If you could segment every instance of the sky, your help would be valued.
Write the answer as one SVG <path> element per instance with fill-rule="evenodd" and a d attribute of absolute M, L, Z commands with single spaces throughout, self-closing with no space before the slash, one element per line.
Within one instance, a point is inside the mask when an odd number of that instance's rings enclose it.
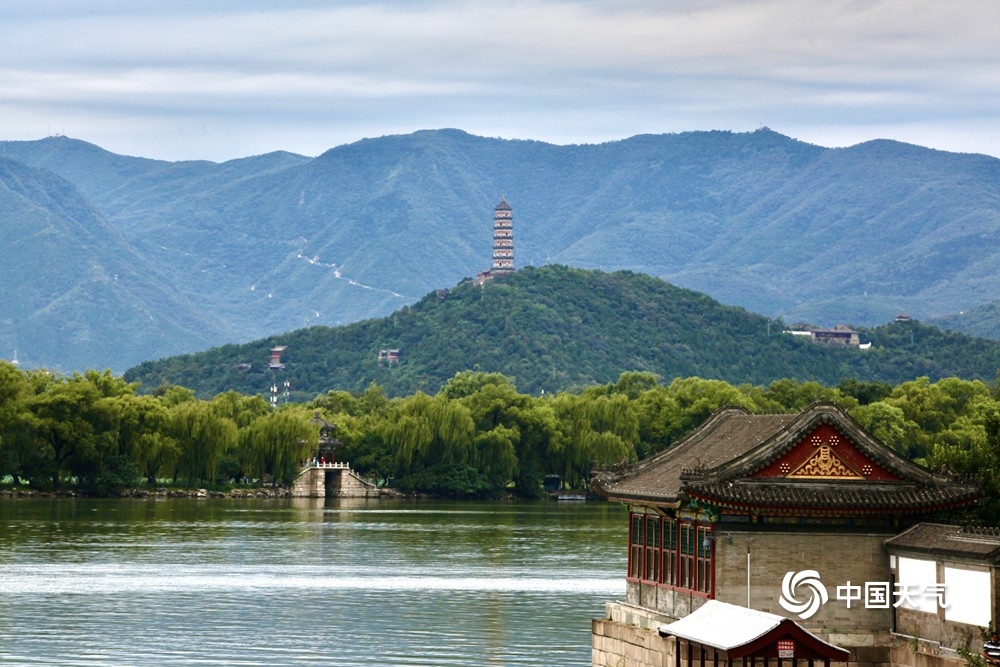
<path fill-rule="evenodd" d="M 88 141 L 116 153 L 171 160 L 202 159 L 221 161 L 280 150 L 312 156 L 359 139 L 431 129 L 458 128 L 477 135 L 565 144 L 606 142 L 641 134 L 711 130 L 752 131 L 764 126 L 803 141 L 833 148 L 883 137 L 948 151 L 1000 155 L 1000 2 L 993 0 L 389 0 L 382 1 L 256 0 L 14 0 L 0 3 L 0 140 L 32 140 L 60 134 Z"/>

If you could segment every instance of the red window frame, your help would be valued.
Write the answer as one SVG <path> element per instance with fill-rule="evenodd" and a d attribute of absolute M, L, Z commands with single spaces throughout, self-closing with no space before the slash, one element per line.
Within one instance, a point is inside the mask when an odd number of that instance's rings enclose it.
<path fill-rule="evenodd" d="M 713 524 L 661 516 L 650 513 L 630 513 L 628 579 L 679 590 L 689 591 L 709 598 L 714 597 L 714 565 L 715 545 Z"/>

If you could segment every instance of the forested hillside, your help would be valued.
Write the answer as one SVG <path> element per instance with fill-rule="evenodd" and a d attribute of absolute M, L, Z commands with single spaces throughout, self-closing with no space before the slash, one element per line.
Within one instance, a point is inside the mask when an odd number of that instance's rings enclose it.
<path fill-rule="evenodd" d="M 235 335 L 197 303 L 174 292 L 156 266 L 148 262 L 108 220 L 72 184 L 50 172 L 0 157 L 0 228 L 3 232 L 0 259 L 0 358 L 12 358 L 16 353 L 30 363 L 40 361 L 39 352 L 43 350 L 65 366 L 84 368 L 94 361 L 128 357 L 133 346 L 175 352 L 206 345 L 208 341 Z"/>
<path fill-rule="evenodd" d="M 227 162 L 165 162 L 115 155 L 65 136 L 32 142 L 0 142 L 5 157 L 65 180 L 38 180 L 47 192 L 22 212 L 26 225 L 50 232 L 33 236 L 33 253 L 50 259 L 44 271 L 0 274 L 0 287 L 17 314 L 0 321 L 0 357 L 17 350 L 23 364 L 64 369 L 107 366 L 119 371 L 146 359 L 280 334 L 315 324 L 333 326 L 389 315 L 433 290 L 451 286 L 490 266 L 492 209 L 504 193 L 513 208 L 517 266 L 553 264 L 647 273 L 769 317 L 823 325 L 876 326 L 904 311 L 920 320 L 973 309 L 1000 292 L 1000 161 L 986 156 L 951 154 L 883 140 L 842 149 L 824 149 L 763 129 L 754 133 L 706 132 L 643 136 L 597 145 L 565 146 L 477 137 L 452 129 L 370 139 L 334 148 L 315 158 L 277 153 Z M 91 224 L 109 224 L 129 248 L 140 276 L 117 282 L 118 298 L 142 305 L 110 315 L 70 277 L 87 274 L 97 253 L 65 251 L 87 247 Z M 46 227 L 72 201 L 85 201 L 93 213 L 86 226 Z M 61 336 L 37 335 L 44 330 L 87 331 L 92 340 L 115 340 L 115 345 L 70 346 Z M 44 300 L 22 296 L 45 289 L 51 292 Z"/>
<path fill-rule="evenodd" d="M 968 311 L 963 311 L 946 316 L 931 319 L 929 323 L 944 329 L 964 332 L 970 335 L 996 340 L 1000 340 L 1000 301 L 991 301 Z"/>
<path fill-rule="evenodd" d="M 863 341 L 873 343 L 869 350 L 821 345 L 783 333 L 785 323 L 719 303 L 705 295 L 642 274 L 574 269 L 552 265 L 525 269 L 480 286 L 467 280 L 451 289 L 431 292 L 418 302 L 386 317 L 334 328 L 316 326 L 246 344 L 221 346 L 202 353 L 146 362 L 124 373 L 127 380 L 141 382 L 141 391 L 152 391 L 165 383 L 186 386 L 205 398 L 230 389 L 249 394 L 267 394 L 275 384 L 283 393 L 286 380 L 294 397 L 303 400 L 330 390 L 363 391 L 374 381 L 389 396 L 436 392 L 456 373 L 468 370 L 499 373 L 510 378 L 520 391 L 535 395 L 612 382 L 624 371 L 647 371 L 665 379 L 693 376 L 723 380 L 735 384 L 766 384 L 785 377 L 832 386 L 846 378 L 897 383 L 918 377 L 993 380 L 1000 365 L 1000 343 L 953 334 L 913 321 L 860 330 Z M 281 359 L 285 368 L 276 372 L 267 368 L 269 348 L 287 345 Z M 399 349 L 398 365 L 379 360 L 379 350 Z"/>

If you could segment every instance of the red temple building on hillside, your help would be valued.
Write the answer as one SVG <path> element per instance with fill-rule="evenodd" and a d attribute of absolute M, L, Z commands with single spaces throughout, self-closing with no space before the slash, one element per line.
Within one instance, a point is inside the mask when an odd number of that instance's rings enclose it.
<path fill-rule="evenodd" d="M 670 632 L 671 624 L 694 614 L 709 600 L 792 619 L 823 642 L 850 652 L 850 659 L 837 658 L 837 652 L 798 654 L 787 648 L 785 659 L 830 660 L 866 667 L 898 665 L 940 666 L 899 650 L 893 635 L 897 627 L 897 607 L 924 609 L 924 626 L 907 617 L 908 628 L 950 625 L 950 631 L 934 633 L 962 640 L 955 648 L 978 649 L 979 631 L 967 620 L 994 621 L 996 612 L 950 619 L 938 604 L 945 582 L 935 575 L 919 583 L 911 577 L 905 599 L 899 597 L 897 564 L 889 557 L 886 542 L 942 511 L 971 506 L 984 496 L 980 485 L 933 473 L 901 456 L 869 434 L 838 406 L 819 402 L 798 414 L 752 414 L 740 408 L 723 408 L 685 438 L 659 454 L 623 470 L 598 472 L 591 487 L 603 498 L 625 504 L 629 510 L 626 597 L 609 605 L 604 619 L 594 621 L 593 643 L 594 665 L 610 665 L 634 651 L 629 644 L 642 645 L 650 660 L 633 665 L 691 665 L 691 655 L 722 661 L 737 656 L 781 658 L 767 653 L 742 653 L 733 645 L 726 654 L 726 631 L 686 626 L 683 633 Z M 971 565 L 955 564 L 963 578 Z M 699 643 L 695 638 L 713 636 L 718 640 Z M 981 570 L 995 566 L 985 562 L 975 567 Z"/>
<path fill-rule="evenodd" d="M 270 349 L 269 354 L 268 368 L 272 370 L 284 370 L 285 366 L 281 359 L 282 354 L 287 348 L 287 346 L 275 346 Z"/>

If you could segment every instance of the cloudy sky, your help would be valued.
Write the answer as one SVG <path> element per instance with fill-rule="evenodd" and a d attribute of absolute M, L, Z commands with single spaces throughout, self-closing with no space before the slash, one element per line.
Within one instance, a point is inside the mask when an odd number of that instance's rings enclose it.
<path fill-rule="evenodd" d="M 326 1 L 286 0 L 35 0 L 0 4 L 0 139 L 23 140 L 61 134 L 90 141 L 114 152 L 166 159 L 231 159 L 280 149 L 310 155 L 363 138 L 450 126 L 479 135 L 567 143 L 603 142 L 639 134 L 711 129 L 750 131 L 765 125 L 786 135 L 825 146 L 844 146 L 875 138 L 890 138 L 945 150 L 1000 155 L 1000 2 L 993 0 L 443 0 Z"/>

